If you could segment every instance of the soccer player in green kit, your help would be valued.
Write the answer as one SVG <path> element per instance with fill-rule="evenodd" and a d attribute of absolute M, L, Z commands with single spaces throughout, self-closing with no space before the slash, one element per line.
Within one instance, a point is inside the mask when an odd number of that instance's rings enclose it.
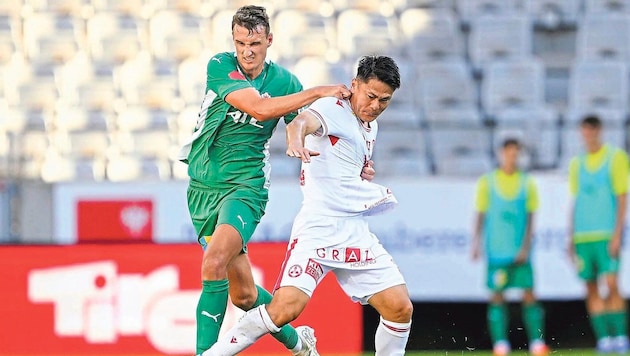
<path fill-rule="evenodd" d="M 280 118 L 289 123 L 301 108 L 319 98 L 328 96 L 344 99 L 350 96 L 350 92 L 345 85 L 320 86 L 304 90 L 298 79 L 286 69 L 266 59 L 267 49 L 272 44 L 273 38 L 265 8 L 257 6 L 245 6 L 238 9 L 233 17 L 232 32 L 235 51 L 216 54 L 208 61 L 206 91 L 195 130 L 190 140 L 181 150 L 179 159 L 188 164 L 190 180 L 187 195 L 190 214 L 204 252 L 202 262 L 202 290 L 196 311 L 197 325 L 196 354 L 200 354 L 216 342 L 223 320 L 229 296 L 234 305 L 245 310 L 270 302 L 272 297 L 268 292 L 254 283 L 246 246 L 263 214 L 267 203 L 270 172 L 268 142 Z M 289 325 L 272 335 L 296 355 L 317 355 L 313 330 L 305 326 L 295 329 Z M 371 176 L 373 171 L 364 170 L 364 174 Z"/>
<path fill-rule="evenodd" d="M 500 155 L 501 160 L 499 168 L 482 176 L 477 182 L 476 203 L 477 216 L 473 239 L 473 259 L 478 259 L 481 254 L 481 243 L 483 239 L 487 268 L 487 286 L 492 293 L 487 313 L 488 325 L 493 346 L 493 356 L 503 356 L 509 354 L 511 347 L 507 336 L 508 326 L 508 310 L 503 293 L 508 288 L 523 289 L 522 306 L 523 319 L 529 342 L 530 353 L 535 356 L 546 355 L 550 352 L 543 339 L 544 321 L 544 312 L 533 293 L 533 273 L 530 258 L 532 235 L 533 216 L 538 207 L 538 197 L 536 185 L 531 177 L 518 169 L 517 163 L 520 151 L 520 143 L 517 139 L 507 138 L 502 145 Z"/>
<path fill-rule="evenodd" d="M 619 256 L 626 211 L 629 166 L 627 154 L 622 150 L 603 143 L 601 139 L 602 121 L 596 116 L 587 116 L 581 121 L 580 128 L 586 152 L 573 158 L 569 167 L 569 187 L 574 199 L 571 214 L 569 247 L 579 275 L 586 282 L 586 307 L 597 342 L 597 350 L 602 353 L 616 352 L 628 353 L 627 316 L 625 302 L 619 291 L 618 284 Z M 598 286 L 598 278 L 602 278 L 606 283 L 608 291 L 606 296 L 601 295 Z"/>

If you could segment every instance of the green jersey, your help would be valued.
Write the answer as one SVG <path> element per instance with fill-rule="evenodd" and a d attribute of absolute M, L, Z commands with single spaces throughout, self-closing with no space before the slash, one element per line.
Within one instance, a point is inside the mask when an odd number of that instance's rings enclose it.
<path fill-rule="evenodd" d="M 270 138 L 280 118 L 261 122 L 225 102 L 226 95 L 234 91 L 247 88 L 255 88 L 262 97 L 274 97 L 292 94 L 302 90 L 302 86 L 297 77 L 284 68 L 270 61 L 265 62 L 263 72 L 252 81 L 244 75 L 239 66 L 234 52 L 225 52 L 213 56 L 209 61 L 207 67 L 207 77 L 206 94 L 201 107 L 197 125 L 191 138 L 180 153 L 180 160 L 188 164 L 188 174 L 192 180 L 212 188 L 243 186 L 257 189 L 268 188 L 270 171 L 268 146 Z M 285 116 L 284 120 L 288 123 L 296 116 L 297 112 Z"/>

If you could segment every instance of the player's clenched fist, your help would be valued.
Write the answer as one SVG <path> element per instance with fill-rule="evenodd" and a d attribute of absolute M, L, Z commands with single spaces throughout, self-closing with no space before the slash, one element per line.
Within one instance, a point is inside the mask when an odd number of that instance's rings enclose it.
<path fill-rule="evenodd" d="M 338 84 L 336 85 L 329 85 L 321 86 L 322 93 L 319 95 L 322 97 L 335 97 L 339 99 L 349 99 L 352 93 L 344 84 Z"/>

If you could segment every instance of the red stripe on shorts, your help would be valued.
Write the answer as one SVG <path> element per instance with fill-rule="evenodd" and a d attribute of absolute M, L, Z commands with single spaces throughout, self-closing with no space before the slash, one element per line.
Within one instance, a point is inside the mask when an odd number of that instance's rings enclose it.
<path fill-rule="evenodd" d="M 297 238 L 292 241 L 287 250 L 285 256 L 285 258 L 282 264 L 281 269 L 271 294 L 280 287 L 280 285 L 286 266 L 287 262 L 289 259 L 294 248 L 298 241 L 298 239 Z"/>

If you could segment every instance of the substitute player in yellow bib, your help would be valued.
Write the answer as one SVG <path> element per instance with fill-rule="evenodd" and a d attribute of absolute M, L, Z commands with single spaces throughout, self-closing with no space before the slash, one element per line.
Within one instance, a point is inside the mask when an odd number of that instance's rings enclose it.
<path fill-rule="evenodd" d="M 544 313 L 533 292 L 534 281 L 530 255 L 532 235 L 533 216 L 538 207 L 538 197 L 536 185 L 531 177 L 518 169 L 517 164 L 521 145 L 517 139 L 506 139 L 502 145 L 500 154 L 501 164 L 499 168 L 482 176 L 477 182 L 476 204 L 477 216 L 473 239 L 473 259 L 478 259 L 482 252 L 481 243 L 483 239 L 487 268 L 487 286 L 492 293 L 487 313 L 488 325 L 493 346 L 493 355 L 498 356 L 507 355 L 511 349 L 508 337 L 508 312 L 503 293 L 508 288 L 523 289 L 522 311 L 524 324 L 529 340 L 530 353 L 535 356 L 546 355 L 549 351 L 544 341 Z"/>
<path fill-rule="evenodd" d="M 580 128 L 586 152 L 572 159 L 569 169 L 569 185 L 573 201 L 571 214 L 569 247 L 580 278 L 585 281 L 587 290 L 586 305 L 593 331 L 597 341 L 597 350 L 601 353 L 627 353 L 629 349 L 627 331 L 627 313 L 624 299 L 620 294 L 618 286 L 619 256 L 625 219 L 628 184 L 628 155 L 622 150 L 603 143 L 601 139 L 602 121 L 596 116 L 587 116 L 581 122 Z M 598 282 L 600 278 L 606 282 L 608 292 L 604 297 L 599 291 Z"/>

